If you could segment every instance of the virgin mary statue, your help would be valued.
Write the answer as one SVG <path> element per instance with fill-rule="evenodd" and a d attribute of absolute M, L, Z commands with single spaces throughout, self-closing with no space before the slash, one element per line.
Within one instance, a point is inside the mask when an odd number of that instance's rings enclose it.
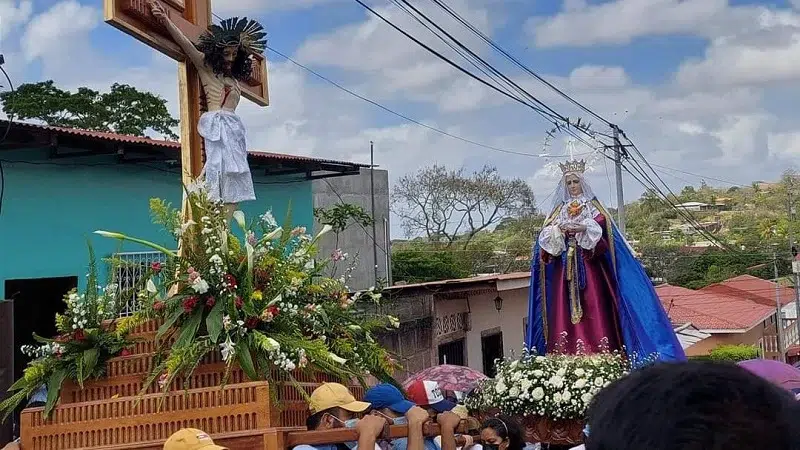
<path fill-rule="evenodd" d="M 554 208 L 545 221 L 534 248 L 529 307 L 529 324 L 526 334 L 526 346 L 540 355 L 549 353 L 576 354 L 590 354 L 605 351 L 624 351 L 631 360 L 657 359 L 665 361 L 686 359 L 684 353 L 649 278 L 607 211 L 594 195 L 584 177 L 585 161 L 572 161 L 559 165 L 563 174 L 555 195 Z"/>

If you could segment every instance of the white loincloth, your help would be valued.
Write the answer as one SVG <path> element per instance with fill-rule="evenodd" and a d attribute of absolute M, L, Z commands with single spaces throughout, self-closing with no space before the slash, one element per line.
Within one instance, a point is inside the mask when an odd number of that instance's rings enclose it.
<path fill-rule="evenodd" d="M 256 199 L 251 173 L 247 160 L 246 131 L 244 125 L 239 116 L 232 112 L 223 110 L 205 112 L 199 120 L 198 129 L 199 133 L 204 139 L 205 144 L 206 160 L 204 168 L 205 178 L 205 184 L 209 197 L 213 202 L 221 199 L 223 203 L 236 203 Z"/>

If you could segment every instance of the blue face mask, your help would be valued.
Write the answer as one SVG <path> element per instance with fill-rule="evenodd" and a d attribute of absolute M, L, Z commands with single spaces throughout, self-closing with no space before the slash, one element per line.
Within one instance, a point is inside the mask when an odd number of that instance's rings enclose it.
<path fill-rule="evenodd" d="M 394 425 L 407 425 L 408 423 L 407 418 L 404 416 L 400 417 L 399 417 L 392 419 Z"/>
<path fill-rule="evenodd" d="M 332 415 L 333 418 L 340 423 L 346 428 L 351 428 L 349 429 L 355 428 L 358 422 L 357 418 L 350 419 L 345 421 L 343 421 L 337 417 Z M 343 442 L 350 450 L 357 448 L 357 441 Z"/>

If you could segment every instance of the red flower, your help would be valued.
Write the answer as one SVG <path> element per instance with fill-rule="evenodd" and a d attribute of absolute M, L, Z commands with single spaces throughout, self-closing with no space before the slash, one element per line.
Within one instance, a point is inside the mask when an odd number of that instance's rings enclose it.
<path fill-rule="evenodd" d="M 243 306 L 243 301 L 241 297 L 239 296 L 237 296 L 235 300 L 235 306 L 237 309 L 241 309 Z"/>
<path fill-rule="evenodd" d="M 259 322 L 259 318 L 255 317 L 251 317 L 245 320 L 245 327 L 249 329 L 253 329 L 257 326 Z"/>
<path fill-rule="evenodd" d="M 83 330 L 82 329 L 78 329 L 73 332 L 73 339 L 78 341 L 82 341 L 85 339 L 85 335 Z"/>
<path fill-rule="evenodd" d="M 227 273 L 224 277 L 225 282 L 231 290 L 232 289 L 237 289 L 238 286 L 236 278 L 232 275 Z"/>
<path fill-rule="evenodd" d="M 193 311 L 198 302 L 199 301 L 197 297 L 189 297 L 183 301 L 183 305 L 184 311 L 188 313 Z"/>
<path fill-rule="evenodd" d="M 161 301 L 157 301 L 153 303 L 153 309 L 156 311 L 162 311 L 165 307 L 165 303 Z"/>
<path fill-rule="evenodd" d="M 126 348 L 125 348 L 121 350 L 120 355 L 120 356 L 124 357 L 132 355 L 131 354 L 130 350 L 129 350 Z"/>
<path fill-rule="evenodd" d="M 154 273 L 158 274 L 162 269 L 162 265 L 160 262 L 156 261 L 151 264 L 151 269 L 152 269 Z"/>
<path fill-rule="evenodd" d="M 212 307 L 215 305 L 216 301 L 216 299 L 212 296 L 211 296 L 206 300 L 206 304 L 208 307 Z"/>

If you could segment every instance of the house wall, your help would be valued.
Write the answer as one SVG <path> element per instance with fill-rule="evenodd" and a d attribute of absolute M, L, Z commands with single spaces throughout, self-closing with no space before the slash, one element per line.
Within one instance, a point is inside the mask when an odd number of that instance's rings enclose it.
<path fill-rule="evenodd" d="M 528 288 L 508 291 L 486 293 L 469 298 L 471 328 L 466 334 L 466 343 L 469 367 L 480 371 L 484 370 L 483 366 L 482 333 L 490 333 L 494 330 L 499 328 L 503 335 L 504 357 L 510 357 L 519 356 L 524 345 L 524 325 L 528 310 Z M 501 311 L 497 312 L 494 300 L 499 295 L 504 299 Z"/>
<path fill-rule="evenodd" d="M 0 222 L 0 300 L 11 294 L 5 292 L 5 280 L 77 276 L 81 287 L 85 286 L 88 259 L 86 241 L 90 239 L 98 259 L 120 251 L 119 242 L 91 234 L 95 230 L 117 231 L 172 247 L 176 246 L 169 235 L 151 222 L 148 200 L 153 197 L 163 198 L 180 208 L 181 196 L 180 176 L 175 168 L 170 172 L 137 165 L 116 164 L 114 157 L 95 157 L 48 160 L 46 150 L 25 150 L 17 152 L 3 152 L 3 159 L 27 162 L 4 162 L 5 189 Z M 311 182 L 303 180 L 299 182 L 286 178 L 254 176 L 258 200 L 241 204 L 248 218 L 253 218 L 271 208 L 280 223 L 284 217 L 291 201 L 293 223 L 311 228 L 313 223 Z M 121 251 L 147 251 L 143 247 L 126 243 Z"/>
<path fill-rule="evenodd" d="M 705 356 L 709 354 L 711 350 L 721 345 L 751 345 L 759 347 L 763 340 L 768 340 L 775 337 L 773 325 L 771 332 L 768 324 L 765 322 L 744 333 L 714 333 L 709 337 L 698 342 L 685 350 L 687 356 Z M 778 355 L 766 348 L 763 356 L 768 359 L 772 359 Z"/>
<path fill-rule="evenodd" d="M 389 234 L 389 193 L 388 172 L 384 170 L 374 170 L 375 211 L 374 216 L 376 237 L 372 237 L 372 226 L 363 227 L 354 223 L 337 237 L 333 232 L 323 238 L 319 244 L 320 255 L 327 256 L 338 248 L 349 254 L 351 260 L 357 256 L 358 261 L 348 285 L 351 289 L 361 290 L 376 286 L 382 282 L 390 285 L 390 267 L 391 255 Z M 359 206 L 368 214 L 372 216 L 371 178 L 369 169 L 362 169 L 360 174 L 343 177 L 314 180 L 312 185 L 314 208 L 328 208 L 343 202 Z M 342 273 L 349 262 L 341 265 L 337 275 Z M 373 251 L 377 251 L 377 261 Z M 375 267 L 377 264 L 377 281 Z"/>

